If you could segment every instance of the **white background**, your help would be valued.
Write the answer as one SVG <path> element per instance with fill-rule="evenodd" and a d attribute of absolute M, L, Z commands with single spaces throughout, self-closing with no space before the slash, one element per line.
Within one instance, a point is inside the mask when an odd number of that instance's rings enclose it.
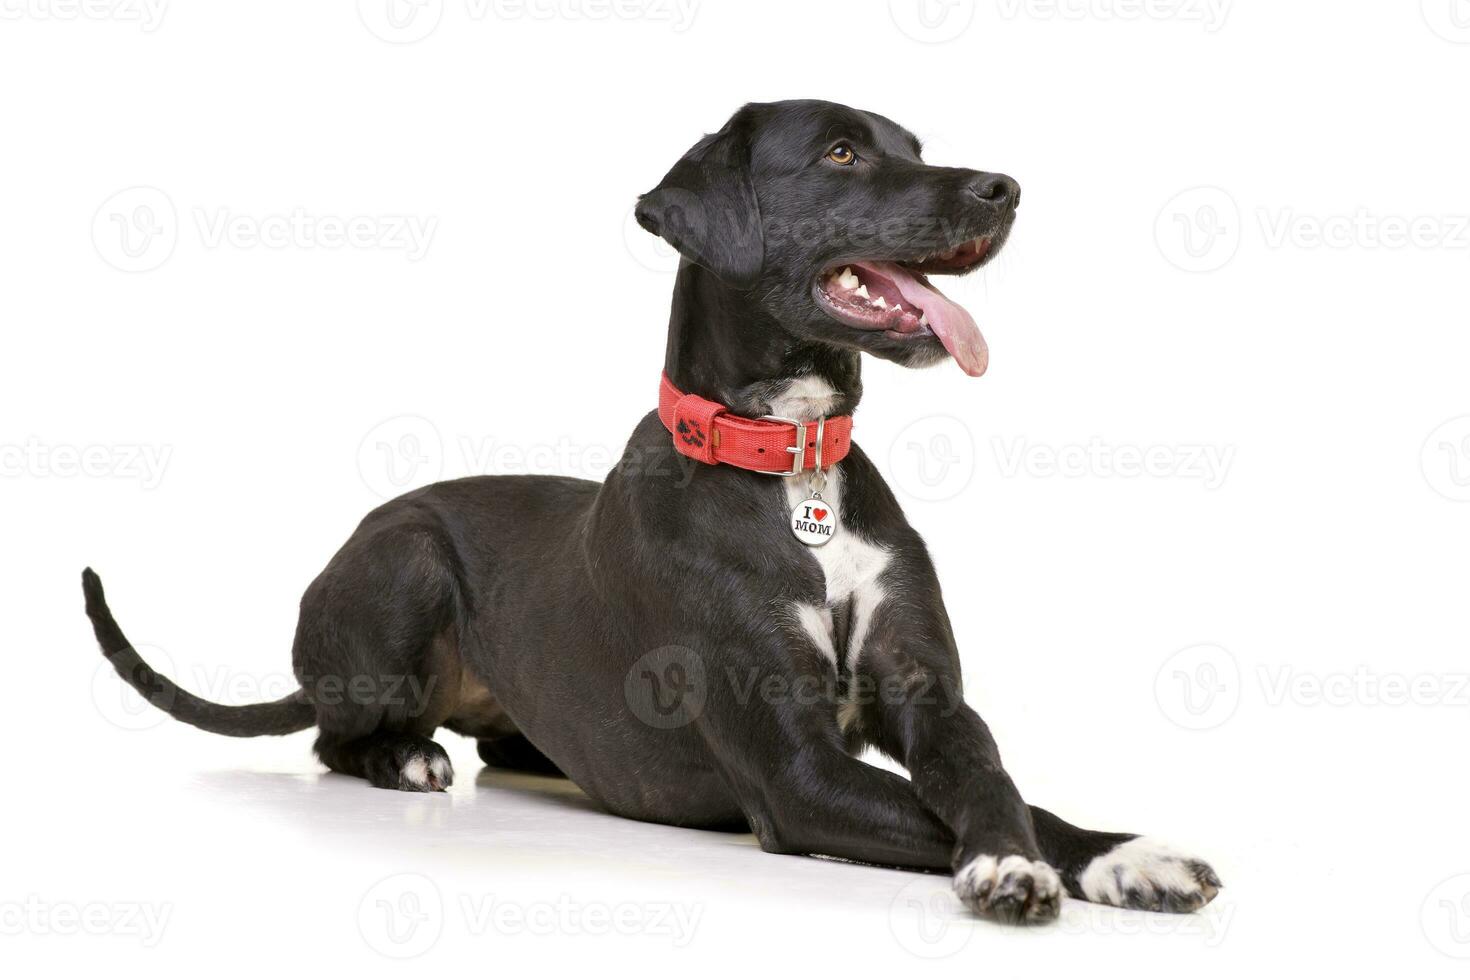
<path fill-rule="evenodd" d="M 1054 975 L 1110 961 L 1213 977 L 1292 962 L 1447 976 L 1470 954 L 1470 845 L 1464 835 L 1470 443 L 1465 94 L 1470 76 L 1470 6 L 1460 0 L 1377 2 L 928 0 L 801 3 L 701 0 L 691 8 L 634 0 L 612 11 L 532 0 L 532 9 L 434 0 L 390 23 L 384 3 L 133 3 L 3 0 L 0 36 L 4 381 L 0 389 L 0 575 L 8 665 L 0 949 L 8 966 L 162 976 L 576 969 L 615 973 L 910 969 L 931 958 L 963 971 Z M 989 271 L 953 287 L 987 332 L 993 367 L 977 382 L 947 364 L 919 374 L 870 361 L 856 429 L 932 546 L 965 658 L 967 685 L 1025 795 L 1083 825 L 1155 833 L 1210 858 L 1228 887 L 1203 916 L 1159 917 L 1068 903 L 1059 926 L 1022 933 L 949 915 L 945 879 L 761 854 L 749 838 L 667 830 L 598 815 L 562 784 L 481 774 L 472 742 L 444 733 L 460 782 L 442 797 L 387 793 L 322 772 L 305 733 L 281 740 L 222 740 L 145 712 L 101 664 L 83 616 L 78 571 L 95 565 L 132 639 L 187 686 L 223 701 L 283 694 L 298 595 L 370 506 L 408 486 L 471 472 L 602 474 L 656 394 L 673 261 L 628 216 L 635 197 L 744 100 L 825 97 L 888 114 L 927 140 L 930 161 L 1009 172 L 1026 187 L 1013 242 Z"/>

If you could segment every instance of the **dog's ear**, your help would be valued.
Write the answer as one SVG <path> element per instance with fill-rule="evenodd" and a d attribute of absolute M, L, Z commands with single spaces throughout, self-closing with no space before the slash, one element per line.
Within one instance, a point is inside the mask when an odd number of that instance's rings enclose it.
<path fill-rule="evenodd" d="M 640 197 L 634 212 L 637 222 L 646 230 L 665 239 L 685 257 L 735 288 L 749 288 L 756 282 L 762 266 L 764 246 L 759 207 L 751 177 L 748 129 L 739 113 L 723 129 L 702 139 L 678 161 L 657 187 Z"/>

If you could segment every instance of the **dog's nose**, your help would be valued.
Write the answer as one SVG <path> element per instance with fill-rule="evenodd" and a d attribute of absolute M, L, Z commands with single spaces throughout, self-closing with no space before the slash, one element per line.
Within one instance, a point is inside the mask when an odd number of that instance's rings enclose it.
<path fill-rule="evenodd" d="M 1019 205 L 1021 194 L 1020 185 L 1012 178 L 1003 174 L 980 173 L 970 180 L 965 189 L 979 200 L 1001 207 L 1015 207 Z"/>

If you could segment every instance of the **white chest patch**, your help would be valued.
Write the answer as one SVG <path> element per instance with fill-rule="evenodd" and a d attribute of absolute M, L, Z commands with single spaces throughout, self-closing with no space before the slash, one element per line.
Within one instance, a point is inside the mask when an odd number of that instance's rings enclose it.
<path fill-rule="evenodd" d="M 831 501 L 838 523 L 828 543 L 808 550 L 821 566 L 825 581 L 825 603 L 819 606 L 808 603 L 794 602 L 792 612 L 797 623 L 835 667 L 840 656 L 849 671 L 856 667 L 874 616 L 887 595 L 881 580 L 890 558 L 889 550 L 873 543 L 841 523 L 843 483 L 841 467 L 829 468 L 826 483 L 821 492 L 823 499 Z M 809 422 L 830 412 L 837 400 L 837 394 L 822 378 L 806 377 L 794 380 L 783 395 L 771 401 L 772 413 Z M 850 602 L 851 609 L 846 650 L 838 651 L 831 609 Z M 788 507 L 794 507 L 811 495 L 809 474 L 784 479 Z"/>

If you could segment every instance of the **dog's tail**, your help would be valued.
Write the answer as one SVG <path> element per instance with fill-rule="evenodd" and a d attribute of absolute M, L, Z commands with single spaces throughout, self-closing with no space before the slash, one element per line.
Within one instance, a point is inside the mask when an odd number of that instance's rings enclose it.
<path fill-rule="evenodd" d="M 158 674 L 138 655 L 122 632 L 107 605 L 100 579 L 90 567 L 81 573 L 87 613 L 102 651 L 119 675 L 151 704 L 179 720 L 212 733 L 238 737 L 288 734 L 311 727 L 316 721 L 315 708 L 305 700 L 300 690 L 278 701 L 238 706 L 222 705 L 202 699 L 180 688 L 171 680 Z"/>

